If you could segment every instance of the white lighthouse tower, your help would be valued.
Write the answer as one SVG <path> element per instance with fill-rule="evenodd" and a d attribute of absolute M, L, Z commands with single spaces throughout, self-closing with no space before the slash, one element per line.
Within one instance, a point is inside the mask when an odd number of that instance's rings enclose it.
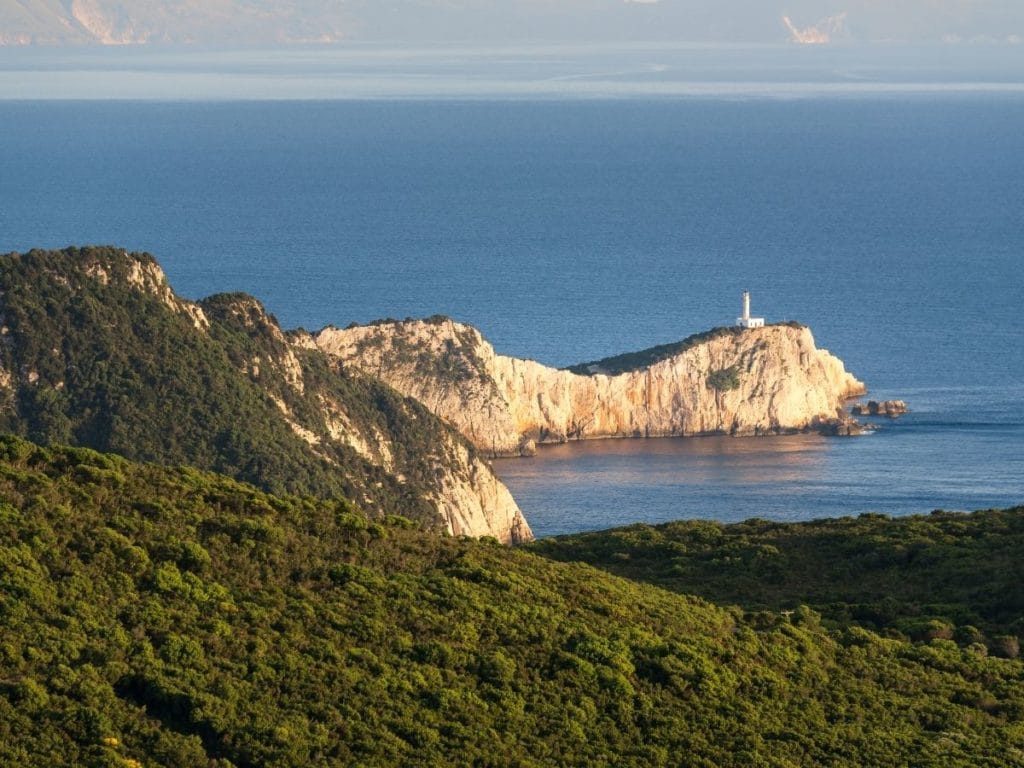
<path fill-rule="evenodd" d="M 743 311 L 741 317 L 737 318 L 736 325 L 747 329 L 764 327 L 765 323 L 765 318 L 750 317 L 750 293 L 746 289 L 743 293 Z"/>

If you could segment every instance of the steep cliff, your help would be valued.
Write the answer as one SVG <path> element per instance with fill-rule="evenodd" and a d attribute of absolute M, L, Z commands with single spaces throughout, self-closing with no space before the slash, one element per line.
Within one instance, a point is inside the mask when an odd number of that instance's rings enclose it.
<path fill-rule="evenodd" d="M 327 328 L 315 335 L 316 346 L 348 365 L 370 373 L 420 402 L 453 424 L 480 449 L 497 456 L 531 452 L 534 443 L 603 437 L 676 436 L 718 433 L 751 435 L 811 429 L 836 424 L 842 417 L 843 400 L 866 392 L 863 384 L 845 370 L 841 360 L 816 347 L 810 329 L 792 323 L 747 330 L 722 328 L 676 344 L 584 365 L 585 373 L 550 368 L 534 361 L 498 355 L 474 328 L 443 318 L 385 323 L 343 329 Z"/>
<path fill-rule="evenodd" d="M 195 303 L 176 297 L 153 257 L 110 248 L 90 248 L 0 256 L 0 430 L 26 435 L 39 442 L 82 445 L 147 461 L 184 463 L 230 475 L 272 491 L 347 496 L 372 515 L 400 514 L 456 535 L 493 536 L 504 542 L 529 540 L 530 530 L 510 494 L 466 439 L 419 404 L 372 377 L 327 358 L 304 334 L 286 334 L 256 299 L 242 294 L 223 294 Z"/>

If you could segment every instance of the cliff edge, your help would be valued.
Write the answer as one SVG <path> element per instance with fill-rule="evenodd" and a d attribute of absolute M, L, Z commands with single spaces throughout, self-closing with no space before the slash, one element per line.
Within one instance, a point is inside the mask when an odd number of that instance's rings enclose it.
<path fill-rule="evenodd" d="M 841 426 L 845 420 L 844 400 L 865 393 L 865 385 L 847 372 L 841 360 L 815 345 L 810 328 L 790 323 L 751 329 L 719 328 L 676 344 L 562 370 L 533 361 L 499 355 L 476 329 L 445 318 L 387 322 L 341 329 L 328 327 L 311 337 L 317 347 L 344 364 L 372 374 L 448 421 L 481 450 L 495 457 L 531 453 L 535 444 L 588 438 L 680 436 L 711 434 L 756 435 Z"/>

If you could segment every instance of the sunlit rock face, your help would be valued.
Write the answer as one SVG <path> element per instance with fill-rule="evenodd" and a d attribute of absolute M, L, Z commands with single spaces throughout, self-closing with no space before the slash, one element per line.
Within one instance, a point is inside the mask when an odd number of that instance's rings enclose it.
<path fill-rule="evenodd" d="M 839 359 L 817 346 L 808 327 L 777 325 L 714 336 L 665 359 L 610 376 L 595 366 L 589 376 L 551 368 L 536 362 L 499 355 L 476 329 L 444 318 L 322 330 L 314 341 L 326 353 L 379 377 L 456 426 L 476 447 L 493 456 L 528 454 L 536 443 L 595 438 L 679 436 L 719 433 L 753 435 L 832 427 L 845 419 L 843 401 L 865 392 L 865 386 L 847 371 Z"/>

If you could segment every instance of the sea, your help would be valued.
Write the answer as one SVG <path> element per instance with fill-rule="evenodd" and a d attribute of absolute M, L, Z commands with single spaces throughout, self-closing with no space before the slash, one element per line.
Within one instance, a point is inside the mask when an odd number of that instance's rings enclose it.
<path fill-rule="evenodd" d="M 536 457 L 494 462 L 538 536 L 691 518 L 801 520 L 874 512 L 896 515 L 1024 504 L 1024 56 L 985 49 L 970 54 L 973 68 L 914 67 L 913 56 L 884 50 L 872 60 L 849 52 L 738 51 L 662 46 L 604 51 L 550 48 L 505 52 L 430 50 L 397 60 L 386 52 L 235 53 L 0 51 L 0 252 L 101 243 L 154 253 L 177 291 L 190 299 L 237 289 L 257 296 L 286 328 L 445 314 L 478 327 L 500 352 L 561 366 L 672 341 L 736 319 L 742 290 L 751 290 L 755 316 L 803 322 L 880 399 L 903 398 L 911 412 L 861 437 L 795 436 L 593 441 L 543 447 Z"/>

